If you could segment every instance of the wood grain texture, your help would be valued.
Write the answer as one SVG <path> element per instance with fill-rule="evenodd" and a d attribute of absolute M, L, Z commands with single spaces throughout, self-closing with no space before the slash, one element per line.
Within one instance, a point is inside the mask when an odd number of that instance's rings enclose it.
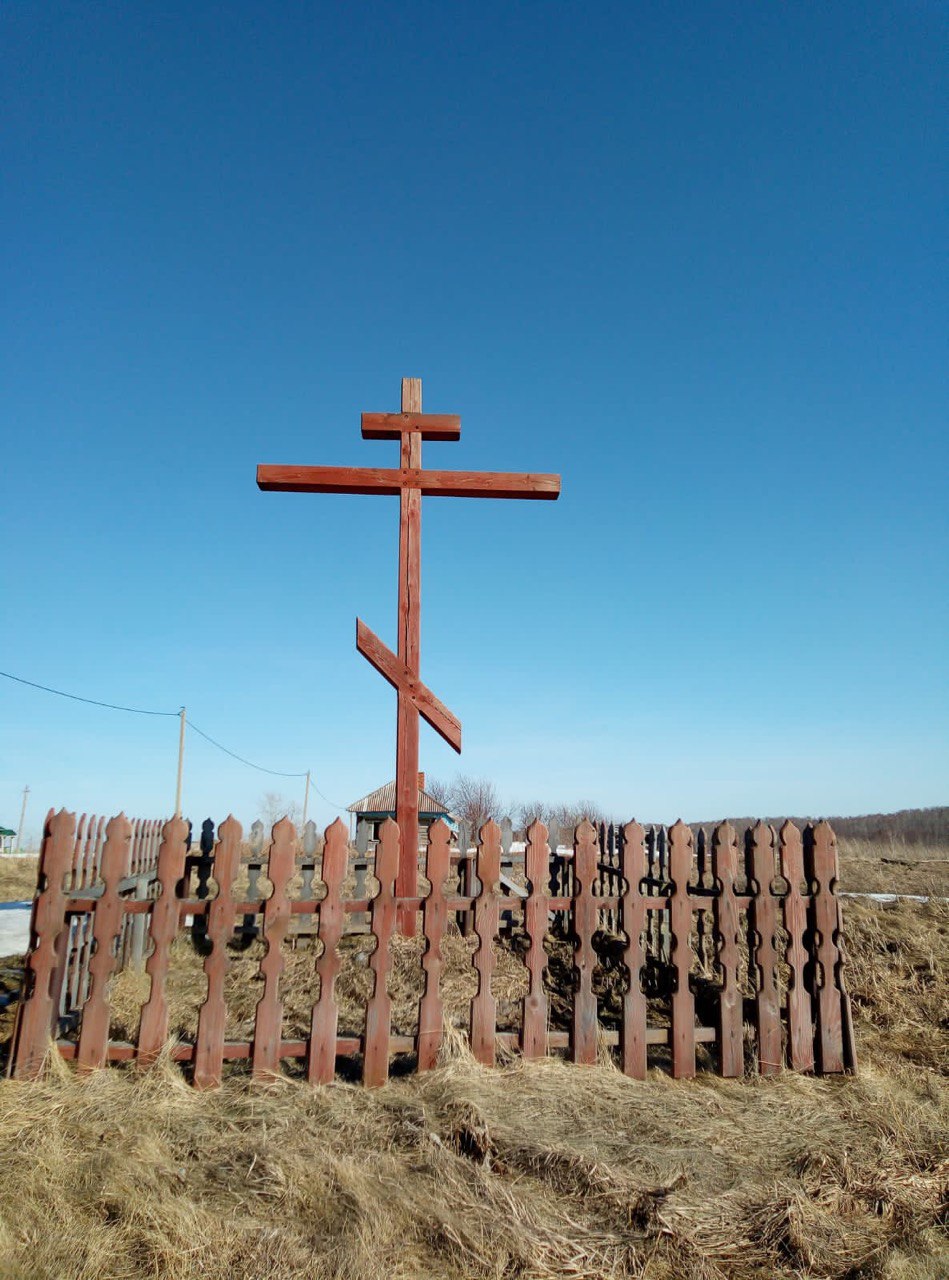
<path fill-rule="evenodd" d="M 267 948 L 260 964 L 260 973 L 264 980 L 264 990 L 256 1009 L 252 1061 L 252 1071 L 255 1079 L 273 1078 L 279 1071 L 279 1050 L 282 1037 L 283 1009 L 278 984 L 285 966 L 282 945 L 288 931 L 290 916 L 288 885 L 294 873 L 297 840 L 295 826 L 286 816 L 274 826 L 269 854 L 267 875 L 273 886 L 272 894 L 263 905 L 263 936 Z"/>
<path fill-rule="evenodd" d="M 642 983 L 642 971 L 645 964 L 643 936 L 646 925 L 646 905 L 641 886 L 648 871 L 644 828 L 636 821 L 626 824 L 622 831 L 619 846 L 619 871 L 623 879 L 619 915 L 620 928 L 625 935 L 622 959 L 629 976 L 628 988 L 623 997 L 622 1020 L 620 1031 L 620 1068 L 625 1075 L 638 1079 L 645 1079 L 647 1068 L 647 1002 Z"/>
<path fill-rule="evenodd" d="M 461 723 L 408 667 L 405 663 L 378 638 L 365 623 L 357 618 L 357 649 L 398 692 L 407 696 L 412 706 L 427 722 L 457 752 L 461 752 Z"/>
<path fill-rule="evenodd" d="M 79 820 L 75 841 L 73 857 L 73 872 L 70 882 L 71 888 L 75 891 L 80 891 L 88 887 L 91 882 L 91 847 L 94 842 L 95 821 L 94 817 L 87 822 L 87 817 L 84 813 Z"/>
<path fill-rule="evenodd" d="M 149 994 L 141 1013 L 138 1040 L 138 1065 L 145 1067 L 154 1062 L 168 1037 L 168 1014 L 167 985 L 171 948 L 179 927 L 179 885 L 183 877 L 186 852 L 187 822 L 178 816 L 165 823 L 157 856 L 157 878 L 160 892 L 151 909 L 149 921 L 149 933 L 152 949 L 145 963 L 145 971 L 150 980 Z"/>
<path fill-rule="evenodd" d="M 777 971 L 778 957 L 776 944 L 777 918 L 777 902 L 772 892 L 772 882 L 775 876 L 774 847 L 774 830 L 760 820 L 748 834 L 749 869 L 753 884 L 750 916 L 754 945 L 751 961 L 756 977 L 755 1013 L 757 1049 L 761 1074 L 768 1075 L 777 1073 L 783 1065 L 782 1035 Z"/>
<path fill-rule="evenodd" d="M 390 962 L 389 946 L 396 924 L 395 882 L 399 867 L 399 830 L 396 823 L 388 818 L 382 825 L 375 857 L 374 875 L 379 883 L 379 890 L 371 905 L 371 931 L 376 945 L 369 962 L 374 978 L 373 992 L 367 1003 L 364 1046 L 363 1083 L 369 1086 L 383 1085 L 388 1077 L 389 1041 L 391 1018 L 391 999 L 386 988 Z"/>
<path fill-rule="evenodd" d="M 406 490 L 434 497 L 555 500 L 561 492 L 559 475 L 542 473 L 473 472 L 414 468 L 391 468 L 260 464 L 257 469 L 257 484 L 262 491 L 397 495 Z"/>
<path fill-rule="evenodd" d="M 310 1044 L 307 1073 L 310 1083 L 329 1083 L 334 1079 L 339 1010 L 336 994 L 336 981 L 342 964 L 338 949 L 345 921 L 342 897 L 342 886 L 348 870 L 348 831 L 345 823 L 339 818 L 325 830 L 321 872 L 326 894 L 319 904 L 319 939 L 322 949 L 315 966 L 321 990 L 312 1010 Z"/>
<path fill-rule="evenodd" d="M 839 955 L 837 940 L 839 904 L 834 891 L 837 874 L 836 838 L 828 822 L 820 822 L 805 833 L 808 837 L 805 847 L 810 865 L 807 869 L 814 886 L 811 908 L 816 964 L 812 970 L 819 986 L 816 992 L 817 1036 L 817 1059 L 822 1075 L 844 1072 L 842 1004 L 838 973 Z"/>
<path fill-rule="evenodd" d="M 496 1059 L 496 1027 L 497 1007 L 492 988 L 492 980 L 496 965 L 494 943 L 499 927 L 501 855 L 501 829 L 492 819 L 481 828 L 477 852 L 476 872 L 480 886 L 473 910 L 473 929 L 478 941 L 473 960 L 478 979 L 478 989 L 471 1002 L 470 1041 L 472 1054 L 481 1065 L 494 1066 Z"/>
<path fill-rule="evenodd" d="M 422 440 L 455 441 L 460 438 L 461 424 L 459 415 L 440 414 L 436 415 L 411 412 L 393 413 L 380 413 L 364 412 L 361 416 L 361 434 L 364 439 L 400 439 L 406 433 L 418 433 Z"/>
<path fill-rule="evenodd" d="M 721 977 L 718 1024 L 719 1069 L 722 1076 L 729 1078 L 741 1077 L 744 1072 L 742 995 L 739 984 L 738 967 L 741 941 L 739 908 L 736 896 L 736 882 L 738 875 L 738 840 L 736 831 L 730 823 L 724 822 L 715 827 L 712 838 L 712 870 L 718 893 L 714 901 L 714 924 L 716 939 L 716 955 Z"/>
<path fill-rule="evenodd" d="M 784 924 L 787 937 L 785 958 L 788 968 L 789 980 L 787 996 L 789 1057 L 791 1068 L 800 1071 L 812 1071 L 814 1067 L 814 1051 L 811 996 L 806 984 L 808 956 L 805 940 L 808 896 L 804 896 L 801 889 L 805 879 L 802 836 L 798 828 L 787 820 L 781 827 L 779 836 L 781 873 L 789 887 L 783 903 Z"/>
<path fill-rule="evenodd" d="M 590 1065 L 596 1062 L 597 1046 L 597 1000 L 593 988 L 593 977 L 597 959 L 592 938 L 598 923 L 598 910 L 593 891 L 596 880 L 599 845 L 596 827 L 588 821 L 584 821 L 576 828 L 574 844 L 574 891 L 572 920 L 574 943 L 574 984 L 571 1035 L 572 1058 L 574 1062 Z"/>
<path fill-rule="evenodd" d="M 547 840 L 547 828 L 540 821 L 535 821 L 528 830 L 525 858 L 526 875 L 530 883 L 530 893 L 524 904 L 524 928 L 529 940 L 529 946 L 525 957 L 529 986 L 522 1007 L 521 1048 L 523 1056 L 528 1059 L 545 1056 L 547 1048 L 548 999 L 544 984 L 547 955 L 544 944 L 547 932 L 549 915 L 548 896 L 545 890 L 548 881 L 550 856 Z"/>
<path fill-rule="evenodd" d="M 671 1001 L 672 1039 L 672 1072 L 675 1079 L 690 1078 L 695 1075 L 695 1027 L 694 998 L 689 982 L 692 955 L 689 943 L 692 920 L 692 906 L 688 896 L 688 887 L 693 861 L 693 838 L 691 830 L 679 819 L 669 831 L 670 876 L 674 887 L 670 902 L 670 920 L 672 955 L 672 963 L 675 974 L 675 986 Z"/>
<path fill-rule="evenodd" d="M 194 1060 L 194 1083 L 197 1088 L 214 1088 L 221 1084 L 227 1011 L 224 991 L 225 977 L 231 966 L 227 950 L 234 933 L 235 919 L 234 882 L 240 863 L 242 827 L 231 814 L 218 828 L 218 839 L 214 854 L 213 876 L 218 889 L 208 908 L 206 938 L 211 948 L 204 961 L 204 971 L 208 982 L 206 998 L 199 1011 Z"/>
<path fill-rule="evenodd" d="M 418 820 L 419 725 L 418 710 L 406 688 L 398 687 L 397 708 L 396 775 L 396 818 L 400 833 L 400 861 L 396 890 L 400 897 L 414 896 L 417 891 L 419 837 Z M 402 486 L 400 493 L 400 530 L 398 576 L 397 655 L 409 681 L 420 683 L 421 532 L 421 493 L 418 486 Z M 400 438 L 400 474 L 420 473 L 422 462 L 421 438 L 418 433 L 403 433 Z M 408 413 L 421 413 L 422 392 L 420 379 L 402 379 L 402 411 Z M 406 936 L 415 935 L 416 912 L 403 908 L 398 915 L 399 927 Z"/>
<path fill-rule="evenodd" d="M 119 882 L 127 875 L 131 826 L 124 813 L 112 818 L 107 825 L 100 872 L 103 883 L 103 893 L 96 903 L 93 928 L 93 953 L 89 962 L 90 985 L 88 997 L 83 1008 L 76 1062 L 80 1070 L 87 1071 L 103 1066 L 107 1063 L 110 1017 L 108 994 L 109 983 L 116 966 L 115 947 L 123 921 L 122 903 L 119 894 Z"/>
<path fill-rule="evenodd" d="M 423 991 L 419 1007 L 417 1047 L 417 1063 L 419 1072 L 435 1067 L 441 1043 L 443 1026 L 443 1003 L 440 986 L 443 967 L 442 942 L 447 922 L 447 907 L 445 883 L 450 867 L 450 830 L 446 822 L 440 819 L 430 826 L 426 865 L 426 877 L 432 886 L 423 906 L 423 931 L 426 943 L 422 957 Z"/>
<path fill-rule="evenodd" d="M 421 415 L 422 409 L 422 379 L 418 377 L 403 377 L 401 381 L 401 391 L 400 396 L 402 415 Z"/>
<path fill-rule="evenodd" d="M 55 814 L 50 810 L 46 819 L 38 866 L 39 891 L 33 903 L 30 928 L 31 940 L 25 971 L 24 991 L 15 1032 L 12 1074 L 19 1079 L 35 1079 L 40 1073 L 50 1039 L 56 1033 L 58 1002 L 53 998 L 52 987 L 58 964 L 57 941 L 66 932 L 65 909 L 65 886 L 72 867 L 76 828 L 76 815 L 62 810 Z"/>

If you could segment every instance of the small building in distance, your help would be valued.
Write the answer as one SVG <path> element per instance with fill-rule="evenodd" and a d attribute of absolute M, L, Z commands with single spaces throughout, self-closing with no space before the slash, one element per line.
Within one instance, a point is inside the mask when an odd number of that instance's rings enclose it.
<path fill-rule="evenodd" d="M 396 782 L 393 780 L 351 804 L 347 811 L 354 816 L 356 825 L 355 842 L 360 852 L 365 852 L 370 842 L 378 841 L 381 825 L 388 818 L 396 819 Z M 419 836 L 421 845 L 427 844 L 428 828 L 439 819 L 443 819 L 454 827 L 457 821 L 454 815 L 425 790 L 425 773 L 418 773 Z"/>

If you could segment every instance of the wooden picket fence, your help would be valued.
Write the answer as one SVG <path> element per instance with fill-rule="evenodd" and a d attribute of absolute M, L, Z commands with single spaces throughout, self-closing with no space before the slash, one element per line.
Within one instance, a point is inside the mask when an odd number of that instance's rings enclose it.
<path fill-rule="evenodd" d="M 58 961 L 54 982 L 60 1024 L 68 1026 L 77 1022 L 89 993 L 91 960 L 93 952 L 93 911 L 83 912 L 69 910 L 64 927 L 57 940 Z M 151 895 L 157 872 L 157 860 L 163 824 L 161 820 L 131 819 L 129 823 L 129 848 L 124 873 L 114 889 L 121 900 L 145 900 Z M 102 896 L 105 887 L 101 879 L 103 849 L 105 844 L 106 819 L 83 815 L 77 825 L 67 878 L 68 894 L 95 899 Z M 146 915 L 126 913 L 123 909 L 120 919 L 120 932 L 115 944 L 115 970 L 143 961 L 147 937 Z"/>
<path fill-rule="evenodd" d="M 366 1085 L 384 1083 L 394 1054 L 414 1054 L 418 1071 L 434 1067 L 443 1038 L 442 943 L 454 917 L 477 938 L 470 960 L 478 978 L 467 1019 L 471 1050 L 480 1063 L 493 1065 L 502 1046 L 532 1058 L 559 1051 L 586 1065 L 610 1051 L 625 1074 L 643 1079 L 652 1059 L 667 1061 L 675 1078 L 692 1077 L 700 1061 L 729 1077 L 791 1069 L 833 1073 L 856 1070 L 850 1007 L 842 975 L 844 964 L 835 836 L 827 822 L 804 828 L 758 824 L 742 840 L 729 823 L 696 835 L 682 821 L 666 828 L 578 826 L 571 851 L 550 852 L 547 829 L 537 821 L 528 830 L 520 892 L 502 890 L 502 831 L 494 821 L 484 825 L 472 856 L 451 847 L 452 832 L 442 821 L 433 825 L 424 858 L 425 896 L 396 897 L 400 829 L 391 820 L 383 826 L 373 860 L 376 896 L 358 898 L 343 890 L 353 857 L 344 823 L 327 827 L 322 854 L 310 853 L 302 896 L 290 896 L 289 885 L 299 868 L 297 832 L 287 818 L 274 826 L 265 869 L 273 891 L 267 899 L 238 899 L 235 883 L 242 857 L 242 827 L 232 818 L 204 831 L 201 846 L 218 891 L 191 896 L 189 823 L 178 817 L 147 831 L 148 860 L 154 855 L 154 883 L 147 897 L 127 892 L 137 828 L 122 815 L 90 829 L 62 810 L 46 820 L 25 985 L 10 1061 L 11 1074 L 25 1079 L 38 1075 L 51 1042 L 83 1071 L 115 1062 L 153 1063 L 169 1040 L 168 981 L 172 945 L 181 931 L 199 933 L 207 991 L 192 1042 L 174 1041 L 169 1050 L 201 1088 L 220 1084 L 225 1062 L 248 1059 L 255 1079 L 272 1078 L 284 1060 L 298 1060 L 312 1083 L 332 1081 L 340 1058 L 356 1059 Z M 414 1035 L 393 1034 L 387 979 L 399 913 L 421 912 L 423 987 Z M 319 982 L 308 1037 L 286 1040 L 280 984 L 296 921 L 312 920 L 321 947 L 312 964 Z M 375 946 L 367 962 L 374 977 L 361 1034 L 340 1034 L 336 983 L 348 920 L 367 917 Z M 137 927 L 149 936 L 146 971 L 151 981 L 134 1041 L 110 1039 L 109 984 L 122 960 L 124 942 Z M 258 965 L 262 991 L 248 1040 L 226 1040 L 228 949 L 249 927 L 267 943 Z M 514 922 L 527 980 L 517 1030 L 499 1030 L 492 981 L 505 921 Z M 64 1032 L 60 999 L 76 940 L 75 920 L 83 920 L 86 976 L 75 1034 Z M 553 1027 L 549 966 L 552 946 L 566 947 L 573 968 L 569 1019 Z M 618 1016 L 609 1027 L 600 1016 L 597 981 L 608 951 L 627 975 Z M 98 877 L 76 875 L 77 849 L 92 840 Z"/>

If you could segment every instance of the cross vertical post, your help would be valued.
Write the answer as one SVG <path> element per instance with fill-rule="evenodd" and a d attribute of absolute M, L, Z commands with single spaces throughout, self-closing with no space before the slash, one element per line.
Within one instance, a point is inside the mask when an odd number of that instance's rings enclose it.
<path fill-rule="evenodd" d="M 396 808 L 402 846 L 396 889 L 398 897 L 414 896 L 417 888 L 419 736 L 419 717 L 404 688 L 400 686 L 398 693 L 396 769 Z M 412 676 L 418 680 L 420 669 L 421 500 L 421 490 L 416 487 L 403 487 L 400 493 L 400 533 L 398 623 L 398 655 Z M 421 470 L 421 431 L 402 430 L 400 440 L 400 468 Z M 421 378 L 402 378 L 401 409 L 403 414 L 422 414 Z M 414 931 L 405 912 L 399 925 L 403 932 Z"/>

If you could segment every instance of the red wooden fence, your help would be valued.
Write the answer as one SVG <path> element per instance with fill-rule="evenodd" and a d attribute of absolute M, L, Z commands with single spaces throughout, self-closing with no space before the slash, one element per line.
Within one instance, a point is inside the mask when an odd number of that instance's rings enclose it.
<path fill-rule="evenodd" d="M 69 910 L 68 928 L 61 930 L 56 937 L 56 961 L 49 996 L 62 1019 L 74 1019 L 89 999 L 94 936 L 94 913 Z M 106 843 L 106 819 L 83 815 L 74 829 L 68 857 L 57 884 L 49 886 L 55 902 L 58 889 L 67 895 L 94 896 L 101 893 L 102 866 Z M 123 835 L 123 861 L 118 896 L 143 899 L 150 896 L 156 877 L 162 824 L 160 820 L 123 820 L 128 822 L 128 836 Z M 147 920 L 143 915 L 123 914 L 114 958 L 116 970 L 144 959 Z"/>
<path fill-rule="evenodd" d="M 425 896 L 396 896 L 400 830 L 392 820 L 384 825 L 372 870 L 379 889 L 371 900 L 344 893 L 350 852 L 343 822 L 328 827 L 318 872 L 322 891 L 313 890 L 312 861 L 302 897 L 288 891 L 298 863 L 297 832 L 286 818 L 274 827 L 266 874 L 274 889 L 266 900 L 239 900 L 235 890 L 243 831 L 232 817 L 204 839 L 211 850 L 216 896 L 185 897 L 189 824 L 177 817 L 158 831 L 120 816 L 95 825 L 63 811 L 47 816 L 25 989 L 10 1059 L 16 1077 L 37 1076 L 51 1041 L 83 1070 L 118 1061 L 153 1062 L 168 1036 L 167 984 L 175 936 L 189 930 L 200 947 L 208 987 L 193 1041 L 172 1044 L 172 1057 L 190 1065 L 197 1087 L 218 1085 L 226 1061 L 248 1059 L 255 1078 L 276 1075 L 285 1060 L 300 1060 L 309 1081 L 329 1082 L 341 1057 L 359 1059 L 365 1084 L 384 1083 L 393 1054 L 415 1053 L 419 1071 L 435 1065 L 443 1031 L 443 943 L 453 915 L 473 922 L 476 989 L 467 1014 L 471 1048 L 480 1063 L 493 1064 L 501 1045 L 531 1058 L 558 1051 L 581 1064 L 614 1050 L 623 1073 L 642 1079 L 650 1062 L 667 1064 L 676 1078 L 692 1077 L 700 1066 L 731 1076 L 790 1068 L 833 1073 L 856 1068 L 842 945 L 835 834 L 825 822 L 801 831 L 788 822 L 778 832 L 761 822 L 741 841 L 729 823 L 697 834 L 680 822 L 665 832 L 632 822 L 621 828 L 577 827 L 571 853 L 550 851 L 547 830 L 539 821 L 528 830 L 524 862 L 525 897 L 501 892 L 501 828 L 489 821 L 474 856 L 474 892 L 457 893 L 458 856 L 445 823 L 433 826 L 423 872 L 431 887 Z M 281 980 L 296 919 L 313 917 L 322 947 L 313 969 L 320 982 L 306 1039 L 286 1039 Z M 110 1039 L 109 985 L 130 929 L 148 930 L 150 987 L 135 1041 Z M 421 994 L 415 1034 L 393 1034 L 389 947 L 400 912 L 422 914 Z M 249 928 L 262 933 L 261 992 L 249 1040 L 225 1039 L 227 945 Z M 340 1034 L 336 986 L 347 919 L 370 913 L 372 987 L 366 1002 L 362 1034 Z M 513 918 L 527 981 L 517 1030 L 499 1030 L 492 981 L 499 955 L 501 916 Z M 62 1021 L 60 1000 L 77 919 L 87 921 L 88 982 L 81 996 L 77 1031 Z M 617 956 L 626 976 L 617 1011 L 605 1017 L 600 979 Z M 155 865 L 155 886 L 148 897 L 126 895 L 132 858 Z M 551 948 L 572 960 L 573 982 L 558 993 L 559 1025 L 553 1014 Z"/>

